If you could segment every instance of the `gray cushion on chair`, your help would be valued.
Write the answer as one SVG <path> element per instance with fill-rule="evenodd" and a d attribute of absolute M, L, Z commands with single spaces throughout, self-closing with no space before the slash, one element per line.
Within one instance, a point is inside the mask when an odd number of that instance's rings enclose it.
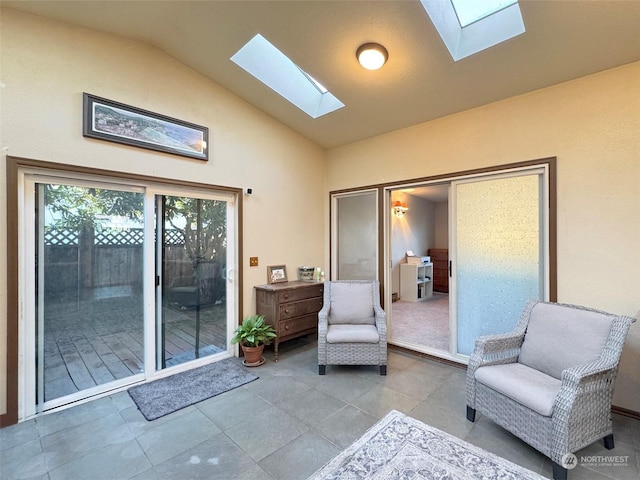
<path fill-rule="evenodd" d="M 551 416 L 556 397 L 563 383 L 557 379 L 533 369 L 519 363 L 497 365 L 481 367 L 474 373 L 477 381 L 546 417 Z"/>
<path fill-rule="evenodd" d="M 580 364 L 594 361 L 599 358 L 607 341 L 614 316 L 590 311 L 583 311 L 563 306 L 539 303 L 533 308 L 520 354 L 518 362 L 559 379 L 563 370 Z"/>
<path fill-rule="evenodd" d="M 379 342 L 380 338 L 377 328 L 373 325 L 352 325 L 345 324 L 341 325 L 330 325 L 328 329 L 326 338 L 327 342 L 332 344 L 339 343 L 371 343 L 375 344 Z"/>
<path fill-rule="evenodd" d="M 329 324 L 364 324 L 375 325 L 375 316 L 373 306 L 373 296 L 372 285 L 369 283 L 340 283 L 336 282 L 331 285 L 331 303 L 328 320 Z"/>

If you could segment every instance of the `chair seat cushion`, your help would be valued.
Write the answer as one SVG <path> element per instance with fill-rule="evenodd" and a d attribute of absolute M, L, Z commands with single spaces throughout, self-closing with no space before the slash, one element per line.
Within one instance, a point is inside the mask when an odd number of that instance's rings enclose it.
<path fill-rule="evenodd" d="M 556 397 L 562 385 L 562 381 L 519 363 L 481 367 L 476 370 L 475 377 L 477 381 L 546 417 L 551 416 Z"/>
<path fill-rule="evenodd" d="M 326 338 L 327 343 L 379 343 L 379 335 L 377 329 L 374 325 L 351 325 L 345 324 L 343 325 L 329 325 L 328 328 Z"/>

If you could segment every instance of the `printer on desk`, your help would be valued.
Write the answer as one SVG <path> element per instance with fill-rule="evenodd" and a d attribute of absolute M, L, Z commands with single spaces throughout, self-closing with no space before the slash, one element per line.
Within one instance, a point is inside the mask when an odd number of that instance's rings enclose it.
<path fill-rule="evenodd" d="M 417 256 L 410 250 L 409 249 L 406 253 L 406 259 L 408 264 L 412 264 L 417 265 L 431 263 L 431 257 L 429 256 Z"/>

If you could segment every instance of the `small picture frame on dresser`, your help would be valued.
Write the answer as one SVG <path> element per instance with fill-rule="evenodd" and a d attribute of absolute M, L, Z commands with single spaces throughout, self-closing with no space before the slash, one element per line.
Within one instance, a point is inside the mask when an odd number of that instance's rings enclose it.
<path fill-rule="evenodd" d="M 268 266 L 267 269 L 268 284 L 282 283 L 288 281 L 287 277 L 286 266 L 284 265 L 275 265 L 273 266 Z"/>

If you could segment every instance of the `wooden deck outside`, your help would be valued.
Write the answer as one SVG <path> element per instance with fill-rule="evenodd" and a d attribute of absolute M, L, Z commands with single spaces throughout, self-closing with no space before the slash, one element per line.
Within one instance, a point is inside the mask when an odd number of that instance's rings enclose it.
<path fill-rule="evenodd" d="M 66 311 L 53 307 L 45 310 L 44 379 L 45 401 L 47 401 L 143 372 L 144 362 L 142 301 L 140 297 L 129 297 L 105 299 L 74 304 L 74 311 Z M 165 330 L 165 357 L 166 367 L 194 360 L 195 354 L 196 310 L 165 307 L 163 311 Z M 223 351 L 226 347 L 226 309 L 224 304 L 200 308 L 200 357 Z"/>

